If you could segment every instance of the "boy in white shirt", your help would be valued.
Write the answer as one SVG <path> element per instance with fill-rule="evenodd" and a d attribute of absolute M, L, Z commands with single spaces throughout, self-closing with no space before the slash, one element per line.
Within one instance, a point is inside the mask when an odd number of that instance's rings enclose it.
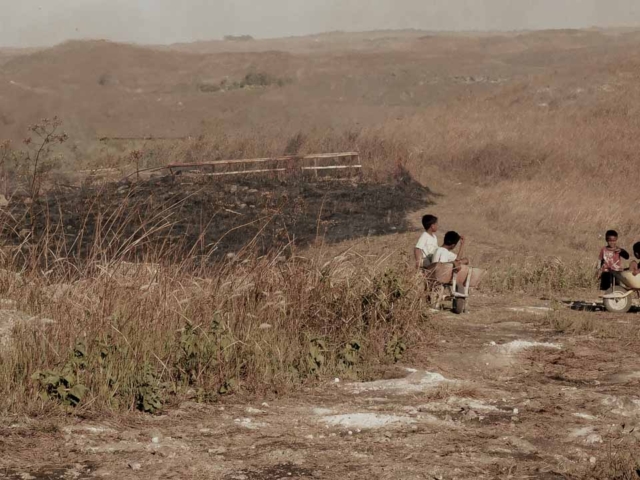
<path fill-rule="evenodd" d="M 434 254 L 438 248 L 438 242 L 436 234 L 438 227 L 438 218 L 432 215 L 425 215 L 422 219 L 422 223 L 425 231 L 418 240 L 414 250 L 414 253 L 417 269 L 428 267 L 432 260 Z"/>
<path fill-rule="evenodd" d="M 464 238 L 454 231 L 450 231 L 445 234 L 443 245 L 437 249 L 433 256 L 432 263 L 454 263 L 455 268 L 458 269 L 462 266 L 465 266 L 469 264 L 468 259 L 464 258 L 457 259 L 462 256 L 464 248 Z M 456 247 L 460 242 L 460 249 L 458 254 L 456 255 L 453 251 Z"/>

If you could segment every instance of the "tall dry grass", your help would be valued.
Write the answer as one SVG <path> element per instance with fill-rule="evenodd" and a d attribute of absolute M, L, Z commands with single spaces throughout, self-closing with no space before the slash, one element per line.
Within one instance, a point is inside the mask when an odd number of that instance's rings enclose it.
<path fill-rule="evenodd" d="M 0 273 L 0 297 L 15 302 L 15 309 L 31 317 L 17 321 L 10 336 L 5 331 L 0 352 L 0 404 L 3 412 L 44 413 L 52 409 L 76 406 L 78 412 L 99 413 L 136 409 L 152 413 L 184 397 L 210 402 L 229 393 L 274 394 L 329 376 L 352 378 L 367 377 L 375 366 L 400 361 L 408 347 L 432 341 L 433 331 L 425 316 L 424 293 L 408 266 L 389 271 L 374 263 L 363 265 L 359 257 L 348 253 L 335 258 L 325 258 L 321 252 L 311 257 L 294 256 L 285 262 L 276 253 L 258 258 L 251 256 L 204 264 L 195 254 L 186 257 L 154 244 L 134 263 L 127 262 L 129 254 L 153 234 L 157 224 L 148 223 L 143 234 L 110 248 L 126 216 L 103 231 L 94 232 L 94 241 L 86 256 L 69 258 L 52 230 L 30 245 L 19 245 L 20 255 L 5 248 Z"/>

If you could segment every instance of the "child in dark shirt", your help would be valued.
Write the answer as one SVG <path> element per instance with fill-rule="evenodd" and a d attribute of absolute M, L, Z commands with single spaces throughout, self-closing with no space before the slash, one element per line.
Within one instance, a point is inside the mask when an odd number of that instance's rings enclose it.
<path fill-rule="evenodd" d="M 618 233 L 613 230 L 608 230 L 605 236 L 607 245 L 601 249 L 599 257 L 599 267 L 600 289 L 604 291 L 609 290 L 613 283 L 613 277 L 616 272 L 620 272 L 624 270 L 622 260 L 627 260 L 631 257 L 626 250 L 619 248 L 617 244 L 618 240 Z"/>

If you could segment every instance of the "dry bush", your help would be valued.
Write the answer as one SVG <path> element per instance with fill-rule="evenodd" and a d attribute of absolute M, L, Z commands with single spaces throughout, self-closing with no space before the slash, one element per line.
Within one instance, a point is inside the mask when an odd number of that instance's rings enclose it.
<path fill-rule="evenodd" d="M 26 263 L 18 274 L 11 258 L 4 258 L 5 267 L 0 278 L 0 295 L 17 300 L 17 309 L 35 317 L 31 322 L 17 324 L 8 346 L 0 352 L 2 411 L 42 412 L 58 405 L 76 405 L 82 411 L 100 412 L 133 409 L 155 412 L 165 404 L 189 395 L 206 402 L 232 392 L 275 393 L 330 375 L 357 379 L 377 364 L 396 362 L 413 342 L 423 342 L 430 325 L 424 322 L 422 298 L 409 272 L 368 269 L 345 257 L 327 260 L 295 258 L 283 263 L 269 256 L 243 263 L 227 262 L 205 267 L 187 259 L 180 262 L 149 252 L 146 263 L 129 264 L 116 257 L 96 256 L 82 265 L 71 265 L 62 258 L 46 272 Z"/>
<path fill-rule="evenodd" d="M 634 480 L 640 477 L 640 458 L 638 455 L 638 440 L 634 438 L 623 437 L 614 439 L 605 448 L 604 454 L 598 460 L 595 466 L 590 471 L 580 472 L 582 477 L 591 480 Z"/>

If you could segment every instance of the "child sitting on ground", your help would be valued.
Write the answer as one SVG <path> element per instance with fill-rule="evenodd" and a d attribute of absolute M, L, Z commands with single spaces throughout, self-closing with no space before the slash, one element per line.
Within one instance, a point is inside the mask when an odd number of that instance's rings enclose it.
<path fill-rule="evenodd" d="M 630 265 L 630 269 L 633 275 L 636 276 L 640 273 L 640 269 L 639 265 L 637 261 L 633 261 Z M 640 242 L 638 242 L 633 245 L 633 252 L 636 259 L 640 260 Z"/>
<path fill-rule="evenodd" d="M 600 279 L 600 289 L 606 291 L 610 289 L 613 283 L 613 277 L 616 272 L 621 272 L 624 270 L 622 262 L 622 259 L 627 260 L 630 258 L 629 254 L 626 250 L 619 248 L 617 244 L 618 240 L 618 233 L 612 229 L 606 232 L 605 238 L 607 245 L 601 249 L 599 257 L 599 270 L 598 275 Z"/>

